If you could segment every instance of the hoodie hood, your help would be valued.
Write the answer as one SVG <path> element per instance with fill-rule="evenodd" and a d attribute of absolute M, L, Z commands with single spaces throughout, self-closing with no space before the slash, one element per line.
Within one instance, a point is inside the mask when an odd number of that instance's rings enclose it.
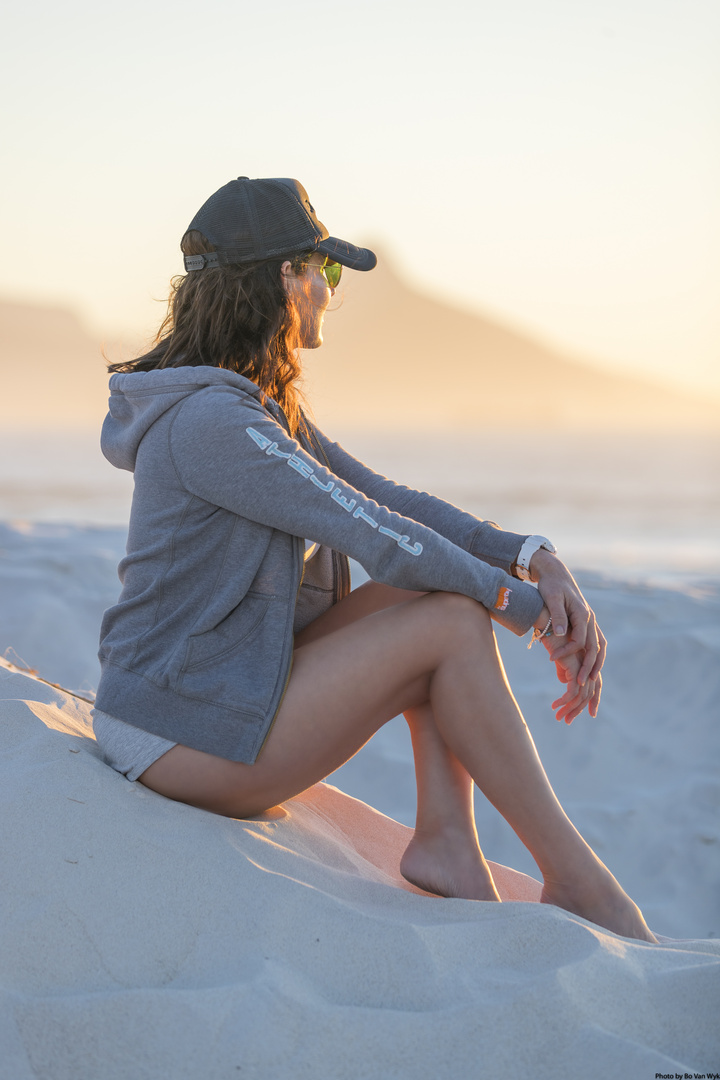
<path fill-rule="evenodd" d="M 101 437 L 101 448 L 104 455 L 115 467 L 134 472 L 138 448 L 142 439 L 155 421 L 166 412 L 188 396 L 208 386 L 225 385 L 261 399 L 261 393 L 255 382 L 226 369 L 204 366 L 188 366 L 112 375 L 109 384 L 110 389 L 109 410 L 104 422 Z"/>

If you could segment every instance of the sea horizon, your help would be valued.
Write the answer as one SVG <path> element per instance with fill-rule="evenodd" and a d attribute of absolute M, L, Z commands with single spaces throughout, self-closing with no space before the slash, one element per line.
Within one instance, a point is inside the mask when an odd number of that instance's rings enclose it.
<path fill-rule="evenodd" d="M 549 433 L 545 439 L 512 432 L 395 432 L 345 429 L 337 433 L 338 441 L 373 468 L 399 482 L 426 490 L 508 530 L 546 534 L 555 542 L 562 558 L 573 568 L 664 585 L 691 585 L 720 577 L 720 435 L 635 435 L 617 431 L 592 435 Z M 110 467 L 99 450 L 99 431 L 20 431 L 0 433 L 0 522 L 34 525 L 66 524 L 126 529 L 132 497 L 132 475 Z"/>

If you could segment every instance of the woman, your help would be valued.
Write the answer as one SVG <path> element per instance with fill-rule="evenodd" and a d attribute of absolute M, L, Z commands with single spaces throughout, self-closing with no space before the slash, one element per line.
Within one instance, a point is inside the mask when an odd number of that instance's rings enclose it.
<path fill-rule="evenodd" d="M 429 495 L 398 486 L 356 461 L 307 421 L 297 392 L 298 349 L 321 345 L 323 317 L 344 266 L 366 272 L 377 262 L 373 253 L 329 236 L 297 180 L 240 178 L 219 189 L 200 209 L 182 240 L 187 275 L 175 282 L 169 313 L 151 353 L 112 370 L 110 408 L 103 430 L 103 452 L 116 466 L 134 471 L 135 488 L 120 600 L 103 618 L 95 731 L 109 761 L 123 773 L 170 798 L 235 818 L 256 815 L 312 786 L 346 761 L 388 720 L 403 711 L 411 731 L 419 792 L 416 829 L 400 866 L 406 879 L 435 894 L 493 901 L 500 899 L 478 842 L 473 813 L 473 780 L 504 816 L 533 855 L 544 877 L 543 899 L 627 936 L 654 941 L 639 911 L 570 823 L 549 785 L 526 725 L 510 692 L 496 648 L 491 619 L 542 641 L 567 689 L 552 707 L 568 724 L 587 706 L 596 715 L 606 643 L 590 610 L 547 539 L 504 532 Z M 347 555 L 362 563 L 372 580 L 350 594 Z"/>

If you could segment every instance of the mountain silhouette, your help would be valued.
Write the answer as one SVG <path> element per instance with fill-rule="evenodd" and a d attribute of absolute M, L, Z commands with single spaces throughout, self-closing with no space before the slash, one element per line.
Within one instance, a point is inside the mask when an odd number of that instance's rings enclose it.
<path fill-rule="evenodd" d="M 720 429 L 720 401 L 682 393 L 640 378 L 604 371 L 554 351 L 509 326 L 417 292 L 394 273 L 390 261 L 381 254 L 377 269 L 367 274 L 349 272 L 325 319 L 325 345 L 304 355 L 305 391 L 318 422 L 331 431 L 334 422 L 343 428 L 455 430 L 526 430 L 548 436 L 559 430 Z M 0 302 L 0 425 L 4 427 L 99 427 L 107 407 L 107 377 L 102 343 L 86 331 L 73 312 L 26 303 Z M 139 349 L 117 343 L 106 347 L 113 359 L 133 357 Z"/>
<path fill-rule="evenodd" d="M 474 429 L 508 430 L 518 426 L 550 435 L 553 430 L 592 429 L 720 428 L 720 399 L 706 401 L 640 378 L 602 370 L 559 353 L 501 323 L 414 291 L 395 273 L 389 260 L 382 255 L 374 272 L 349 274 L 340 310 L 326 314 L 323 347 L 306 354 L 306 387 L 318 421 L 323 425 L 331 418 L 347 426 L 451 429 L 459 424 Z"/>

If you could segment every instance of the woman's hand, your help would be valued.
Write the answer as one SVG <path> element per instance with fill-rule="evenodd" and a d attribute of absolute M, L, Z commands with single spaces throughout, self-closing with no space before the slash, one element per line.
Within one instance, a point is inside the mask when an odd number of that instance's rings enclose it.
<path fill-rule="evenodd" d="M 541 548 L 532 555 L 529 567 L 532 580 L 537 582 L 538 588 L 552 619 L 554 636 L 545 640 L 553 662 L 565 661 L 572 655 L 578 655 L 579 665 L 575 680 L 578 686 L 584 687 L 588 681 L 596 684 L 605 659 L 607 642 L 597 623 L 594 613 L 587 603 L 573 577 L 563 562 L 550 552 Z M 596 715 L 597 703 L 594 712 L 591 707 L 591 715 Z"/>
<path fill-rule="evenodd" d="M 563 650 L 570 640 L 566 635 L 560 641 L 555 633 L 540 639 L 548 652 L 551 660 L 555 662 L 557 676 L 560 682 L 566 685 L 566 692 L 553 702 L 551 706 L 556 715 L 557 720 L 570 724 L 587 706 L 592 717 L 597 716 L 602 687 L 602 676 L 599 672 L 596 678 L 587 678 L 581 685 L 579 678 L 584 659 L 582 653 L 572 652 L 561 659 L 556 659 L 557 654 Z M 544 607 L 534 625 L 538 630 L 542 630 L 548 621 L 549 611 Z"/>
<path fill-rule="evenodd" d="M 597 716 L 602 687 L 602 675 L 598 674 L 596 679 L 588 678 L 582 686 L 576 681 L 581 667 L 581 657 L 576 652 L 555 664 L 558 679 L 567 685 L 565 694 L 553 702 L 551 708 L 555 711 L 557 720 L 570 724 L 587 706 L 592 717 Z M 552 638 L 542 639 L 548 642 L 548 651 L 550 651 Z"/>

